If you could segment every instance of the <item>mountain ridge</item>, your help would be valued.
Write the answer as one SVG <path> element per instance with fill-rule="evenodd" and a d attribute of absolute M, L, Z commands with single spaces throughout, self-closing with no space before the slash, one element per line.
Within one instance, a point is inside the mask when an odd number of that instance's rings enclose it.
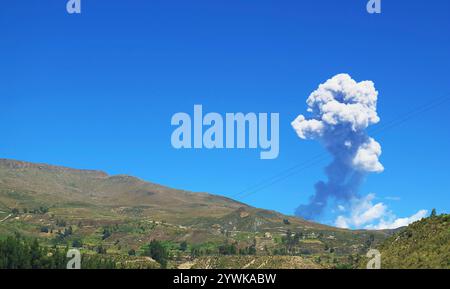
<path fill-rule="evenodd" d="M 0 220 L 5 219 L 0 227 L 0 237 L 18 233 L 25 236 L 36 237 L 50 244 L 83 243 L 83 249 L 88 251 L 105 250 L 110 254 L 126 255 L 130 249 L 142 254 L 151 240 L 158 240 L 168 245 L 173 253 L 184 256 L 179 262 L 191 263 L 190 257 L 177 249 L 183 242 L 187 242 L 191 253 L 206 257 L 220 253 L 223 246 L 235 246 L 236 250 L 264 256 L 281 255 L 294 255 L 310 258 L 305 264 L 318 263 L 311 258 L 318 258 L 326 268 L 333 262 L 348 262 L 349 256 L 361 254 L 370 246 L 379 243 L 391 234 L 387 231 L 352 230 L 337 228 L 285 215 L 275 211 L 253 207 L 226 197 L 205 193 L 190 192 L 151 183 L 129 175 L 109 175 L 102 171 L 77 169 L 5 159 L 0 159 Z M 272 266 L 283 267 L 282 262 L 296 262 L 301 259 L 278 258 Z M 216 263 L 223 265 L 231 262 L 219 259 Z"/>

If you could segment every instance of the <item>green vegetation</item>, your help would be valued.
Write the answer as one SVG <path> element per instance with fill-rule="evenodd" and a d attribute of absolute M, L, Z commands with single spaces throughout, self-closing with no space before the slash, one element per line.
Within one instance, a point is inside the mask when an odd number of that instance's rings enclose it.
<path fill-rule="evenodd" d="M 218 250 L 220 255 L 236 255 L 237 253 L 237 249 L 235 244 L 224 244 L 220 246 L 219 246 Z"/>
<path fill-rule="evenodd" d="M 69 260 L 66 256 L 68 247 L 64 248 L 52 247 L 40 244 L 37 239 L 28 239 L 18 235 L 14 236 L 7 236 L 4 240 L 0 240 L 0 269 L 65 269 Z M 158 265 L 147 260 L 136 258 L 124 258 L 124 256 L 83 254 L 81 260 L 81 268 L 86 269 L 111 269 L 120 268 L 124 269 L 133 268 L 146 268 L 150 269 L 159 267 Z"/>
<path fill-rule="evenodd" d="M 155 260 L 159 263 L 160 263 L 162 268 L 166 268 L 167 267 L 168 255 L 167 249 L 161 244 L 161 242 L 154 240 L 153 239 L 150 243 L 147 251 L 146 254 Z"/>
<path fill-rule="evenodd" d="M 188 246 L 187 242 L 185 241 L 183 241 L 180 245 L 180 250 L 184 252 L 187 250 Z"/>
<path fill-rule="evenodd" d="M 65 268 L 67 262 L 65 256 L 65 251 L 54 248 L 42 247 L 36 239 L 32 240 L 28 240 L 19 236 L 9 236 L 4 240 L 0 240 L 0 269 L 59 269 Z"/>
<path fill-rule="evenodd" d="M 382 245 L 378 247 L 381 253 L 381 268 L 450 268 L 450 215 L 447 214 L 437 215 L 434 209 L 432 214 L 427 218 L 418 221 L 399 231 L 386 240 Z M 367 258 L 363 258 L 362 268 L 367 261 Z"/>

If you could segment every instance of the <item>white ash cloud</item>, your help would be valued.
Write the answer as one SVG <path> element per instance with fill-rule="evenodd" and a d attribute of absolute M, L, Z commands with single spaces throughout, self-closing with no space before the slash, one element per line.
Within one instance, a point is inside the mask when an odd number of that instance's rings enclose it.
<path fill-rule="evenodd" d="M 296 214 L 307 219 L 317 219 L 322 213 L 330 199 L 341 202 L 347 203 L 358 196 L 358 188 L 367 173 L 381 172 L 385 169 L 379 160 L 381 153 L 381 145 L 375 140 L 367 135 L 366 129 L 371 125 L 378 123 L 380 119 L 377 114 L 377 100 L 378 94 L 372 81 L 355 82 L 348 74 L 338 74 L 319 86 L 307 99 L 307 110 L 312 116 L 308 119 L 300 114 L 291 124 L 298 136 L 302 139 L 319 140 L 333 157 L 333 161 L 325 169 L 328 181 L 320 181 L 315 185 L 316 190 L 309 203 L 298 207 Z"/>
<path fill-rule="evenodd" d="M 423 218 L 428 214 L 427 210 L 420 210 L 410 217 L 398 218 L 393 212 L 389 210 L 386 204 L 379 202 L 374 204 L 375 194 L 370 194 L 364 197 L 351 200 L 349 210 L 350 212 L 348 216 L 340 215 L 336 218 L 335 223 L 336 226 L 342 228 L 354 228 L 377 229 L 394 229 L 408 225 Z"/>

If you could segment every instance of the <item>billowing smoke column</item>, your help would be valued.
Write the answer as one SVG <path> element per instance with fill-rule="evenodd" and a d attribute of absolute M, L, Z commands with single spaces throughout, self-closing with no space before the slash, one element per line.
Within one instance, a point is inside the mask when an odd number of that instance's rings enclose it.
<path fill-rule="evenodd" d="M 381 149 L 380 144 L 366 134 L 367 127 L 380 121 L 376 111 L 378 93 L 372 81 L 355 82 L 348 74 L 338 74 L 321 85 L 307 99 L 308 110 L 312 115 L 312 119 L 306 119 L 303 115 L 299 115 L 291 124 L 300 138 L 319 140 L 333 157 L 333 161 L 324 169 L 328 179 L 326 182 L 320 180 L 315 186 L 315 193 L 310 199 L 309 205 L 299 205 L 295 214 L 306 219 L 317 219 L 321 214 L 331 199 L 339 203 L 347 203 L 352 199 L 358 197 L 358 189 L 365 175 L 371 172 L 380 172 L 384 169 L 379 160 Z"/>

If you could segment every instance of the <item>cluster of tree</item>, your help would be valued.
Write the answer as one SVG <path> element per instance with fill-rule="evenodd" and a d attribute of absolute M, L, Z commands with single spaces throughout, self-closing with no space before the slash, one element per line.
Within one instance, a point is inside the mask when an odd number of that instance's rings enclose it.
<path fill-rule="evenodd" d="M 236 255 L 237 253 L 237 248 L 235 244 L 227 244 L 227 243 L 218 247 L 219 254 L 222 255 Z"/>
<path fill-rule="evenodd" d="M 167 266 L 167 262 L 169 258 L 168 250 L 165 248 L 161 242 L 156 240 L 152 240 L 149 245 L 147 250 L 145 251 L 145 255 L 149 256 L 160 264 L 162 268 L 166 268 Z"/>
<path fill-rule="evenodd" d="M 206 255 L 212 255 L 214 253 L 211 249 L 207 248 L 202 248 L 199 246 L 193 246 L 191 250 L 191 257 L 194 258 Z"/>
<path fill-rule="evenodd" d="M 328 252 L 329 253 L 334 253 L 335 251 L 336 250 L 332 247 L 329 247 L 328 244 L 325 244 L 324 247 L 324 251 Z"/>
<path fill-rule="evenodd" d="M 118 224 L 113 225 L 115 226 L 104 226 L 103 229 L 102 236 L 102 240 L 104 240 L 111 236 L 113 232 L 117 231 L 119 227 L 118 228 Z"/>
<path fill-rule="evenodd" d="M 33 209 L 29 211 L 28 212 L 35 214 L 46 214 L 49 210 L 49 208 L 48 207 L 40 206 L 39 208 L 35 209 Z M 27 210 L 28 209 L 24 209 L 24 213 L 27 213 Z"/>
<path fill-rule="evenodd" d="M 80 248 L 83 247 L 83 243 L 81 239 L 76 239 L 72 241 L 72 247 L 76 248 Z"/>
<path fill-rule="evenodd" d="M 105 228 L 102 233 L 102 240 L 104 240 L 111 236 L 112 233 L 111 232 L 108 228 Z"/>
<path fill-rule="evenodd" d="M 66 267 L 66 252 L 56 248 L 42 247 L 37 240 L 28 240 L 17 235 L 13 237 L 8 237 L 4 240 L 0 240 L 0 268 L 5 269 L 61 269 Z"/>
<path fill-rule="evenodd" d="M 187 242 L 185 241 L 183 241 L 180 245 L 180 250 L 184 252 L 187 250 L 188 246 Z"/>
<path fill-rule="evenodd" d="M 237 243 L 231 243 L 226 242 L 225 244 L 220 245 L 216 247 L 212 247 L 210 246 L 206 247 L 201 245 L 195 245 L 191 246 L 190 252 L 192 258 L 201 257 L 199 256 L 218 255 L 216 254 L 223 255 L 256 255 L 256 245 L 255 241 L 252 245 L 246 247 L 238 248 Z M 181 243 L 180 247 L 183 245 Z"/>
<path fill-rule="evenodd" d="M 70 258 L 66 256 L 68 248 L 61 249 L 54 246 L 41 245 L 37 239 L 29 239 L 15 234 L 15 236 L 9 236 L 0 241 L 0 269 L 65 269 Z M 121 263 L 112 256 L 91 254 L 83 254 L 81 257 L 81 269 L 112 269 L 121 267 L 126 268 L 130 266 L 125 262 Z M 163 257 L 167 255 L 160 252 L 161 248 L 154 243 L 150 246 L 152 255 L 155 260 L 159 260 L 162 264 L 166 264 L 158 255 Z M 100 246 L 98 251 L 106 252 L 106 249 Z M 141 267 L 146 268 L 154 265 L 142 264 Z"/>
<path fill-rule="evenodd" d="M 40 228 L 40 232 L 45 233 L 53 232 L 52 231 L 52 229 L 47 226 L 43 226 Z"/>
<path fill-rule="evenodd" d="M 297 232 L 294 234 L 288 229 L 285 236 L 282 239 L 282 241 L 286 248 L 286 253 L 288 254 L 292 254 L 294 249 L 296 245 L 297 246 L 300 240 L 302 239 L 303 235 L 302 233 L 298 232 Z"/>
<path fill-rule="evenodd" d="M 29 213 L 34 214 L 46 214 L 49 210 L 49 208 L 48 207 L 40 206 L 41 207 L 29 210 L 27 208 L 23 208 L 22 211 L 25 214 Z M 20 214 L 20 209 L 16 208 L 13 208 L 11 211 L 12 214 L 16 216 Z"/>
<path fill-rule="evenodd" d="M 64 227 L 68 224 L 67 223 L 65 220 L 61 219 L 57 219 L 56 221 L 56 225 L 59 227 Z"/>
<path fill-rule="evenodd" d="M 103 254 L 101 255 L 107 254 L 107 249 L 101 245 L 100 245 L 96 247 L 95 250 L 98 254 Z"/>
<path fill-rule="evenodd" d="M 375 236 L 372 234 L 370 234 L 362 247 L 362 253 L 366 252 L 371 248 L 372 248 L 375 242 Z"/>
<path fill-rule="evenodd" d="M 64 241 L 65 239 L 73 234 L 73 230 L 72 226 L 68 226 L 70 227 L 63 229 L 65 230 L 61 232 L 59 229 L 55 238 L 56 243 L 59 243 Z"/>

